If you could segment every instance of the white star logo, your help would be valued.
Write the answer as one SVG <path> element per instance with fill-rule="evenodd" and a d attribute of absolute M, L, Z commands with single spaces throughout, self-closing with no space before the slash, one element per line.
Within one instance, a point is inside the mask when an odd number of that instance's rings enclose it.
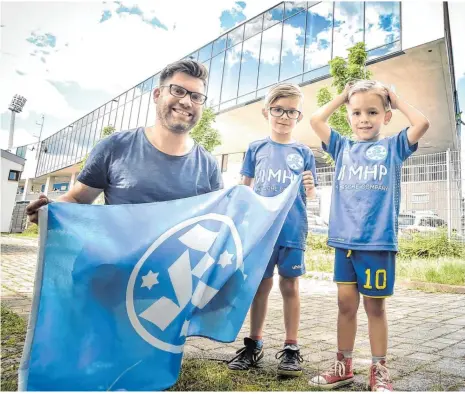
<path fill-rule="evenodd" d="M 142 283 L 141 287 L 146 287 L 150 290 L 154 285 L 159 283 L 157 278 L 158 278 L 159 273 L 154 273 L 150 270 L 148 274 L 144 276 L 142 276 L 143 283 Z"/>
<path fill-rule="evenodd" d="M 222 268 L 224 268 L 228 265 L 232 264 L 232 258 L 234 255 L 229 253 L 226 251 L 224 251 L 224 252 L 220 257 L 218 264 L 222 266 Z"/>

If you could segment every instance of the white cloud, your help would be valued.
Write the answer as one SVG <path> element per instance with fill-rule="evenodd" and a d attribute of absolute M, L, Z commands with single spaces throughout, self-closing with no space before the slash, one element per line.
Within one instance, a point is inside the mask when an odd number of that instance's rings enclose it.
<path fill-rule="evenodd" d="M 222 34 L 220 17 L 223 10 L 237 8 L 235 0 L 225 0 L 221 2 L 199 1 L 170 2 L 126 1 L 121 3 L 128 8 L 137 5 L 144 14 L 144 19 L 157 18 L 168 30 L 148 24 L 138 15 L 118 14 L 114 11 L 120 6 L 112 2 L 32 2 L 22 3 L 2 2 L 2 57 L 0 68 L 0 108 L 7 108 L 12 96 L 17 93 L 25 96 L 28 100 L 24 109 L 23 120 L 32 112 L 63 119 L 63 127 L 94 109 L 94 104 L 86 105 L 86 96 L 70 99 L 49 82 L 75 83 L 82 89 L 106 92 L 109 100 L 162 69 L 167 63 L 180 59 Z M 26 40 L 34 34 L 38 36 L 49 34 L 56 37 L 56 47 L 38 47 Z M 274 3 L 269 0 L 260 4 L 248 3 L 243 12 L 247 18 L 254 16 Z M 99 23 L 104 10 L 109 10 L 112 14 L 108 20 Z M 37 53 L 37 57 L 30 54 L 38 50 L 46 50 L 49 54 Z M 79 110 L 69 105 L 70 101 L 79 103 Z M 21 118 L 17 117 L 17 131 L 21 126 Z M 59 130 L 47 130 L 46 136 Z"/>

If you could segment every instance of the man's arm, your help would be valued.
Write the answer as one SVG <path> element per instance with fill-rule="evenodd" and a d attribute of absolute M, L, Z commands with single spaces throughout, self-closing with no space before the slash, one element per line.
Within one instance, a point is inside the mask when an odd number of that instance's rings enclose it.
<path fill-rule="evenodd" d="M 407 131 L 407 136 L 410 146 L 415 144 L 421 139 L 428 129 L 430 125 L 429 121 L 422 113 L 412 106 L 403 100 L 398 97 L 395 93 L 388 89 L 391 106 L 392 109 L 397 109 L 405 115 L 409 121 L 411 125 Z"/>
<path fill-rule="evenodd" d="M 68 192 L 63 195 L 58 197 L 55 201 L 62 202 L 85 204 L 91 204 L 98 196 L 103 190 L 90 187 L 78 181 L 77 181 Z M 38 209 L 50 203 L 51 201 L 45 194 L 41 194 L 38 199 L 31 202 L 26 208 L 26 212 L 29 217 L 29 220 L 33 223 L 38 223 Z"/>
<path fill-rule="evenodd" d="M 319 138 L 328 146 L 330 142 L 331 130 L 327 122 L 330 116 L 342 105 L 347 102 L 347 97 L 348 85 L 345 89 L 341 94 L 337 96 L 332 100 L 317 110 L 310 118 L 310 122 L 311 126 Z"/>
<path fill-rule="evenodd" d="M 246 176 L 242 176 L 240 184 L 247 186 L 252 187 L 254 179 Z"/>

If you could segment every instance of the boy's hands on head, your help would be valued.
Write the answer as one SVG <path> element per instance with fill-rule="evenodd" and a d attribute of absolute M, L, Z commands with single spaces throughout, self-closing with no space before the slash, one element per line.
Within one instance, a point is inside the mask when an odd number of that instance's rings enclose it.
<path fill-rule="evenodd" d="M 390 101 L 391 109 L 394 110 L 398 108 L 398 96 L 390 89 L 386 87 L 386 89 L 388 93 L 389 101 Z"/>

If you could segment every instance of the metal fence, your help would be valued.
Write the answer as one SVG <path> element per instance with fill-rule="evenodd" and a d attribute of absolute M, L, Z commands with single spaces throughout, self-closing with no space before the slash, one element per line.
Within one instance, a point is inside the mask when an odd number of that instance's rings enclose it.
<path fill-rule="evenodd" d="M 465 241 L 465 207 L 464 172 L 462 167 L 460 152 L 449 150 L 445 152 L 412 156 L 403 164 L 401 183 L 401 201 L 399 221 L 399 229 L 401 234 L 410 233 L 424 233 L 431 237 L 439 235 L 441 229 L 446 230 L 449 237 Z M 318 181 L 323 191 L 330 192 L 333 181 L 334 167 L 317 168 Z M 320 197 L 318 203 L 312 207 L 313 212 L 329 212 L 330 199 L 323 193 L 324 197 Z"/>

